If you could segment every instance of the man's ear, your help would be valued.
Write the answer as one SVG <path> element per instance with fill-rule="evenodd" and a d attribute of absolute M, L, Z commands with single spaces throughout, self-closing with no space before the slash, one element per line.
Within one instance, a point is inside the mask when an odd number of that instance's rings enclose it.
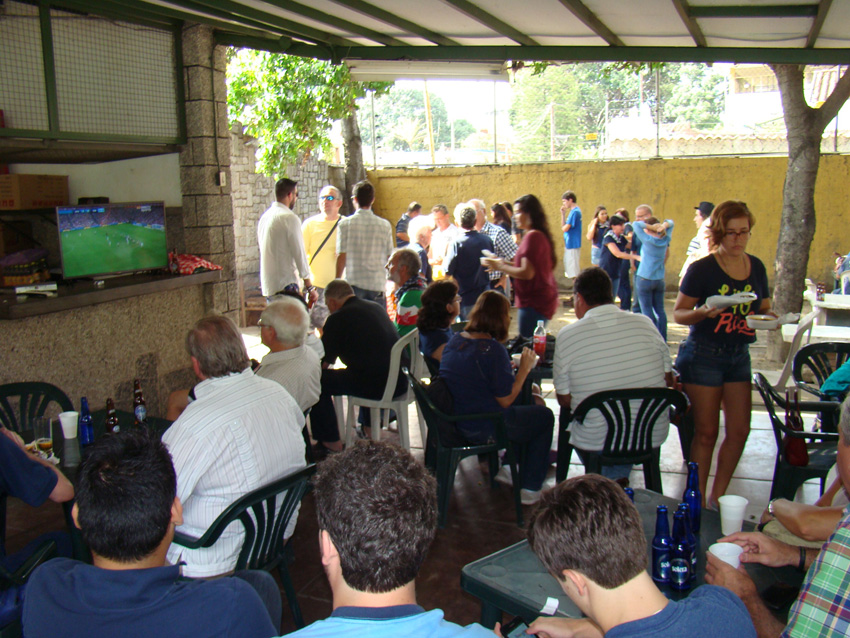
<path fill-rule="evenodd" d="M 183 524 L 183 510 L 182 503 L 176 495 L 172 504 L 171 513 L 171 521 L 175 526 L 179 526 Z"/>
<path fill-rule="evenodd" d="M 71 515 L 74 525 L 79 529 L 81 529 L 78 520 L 79 513 L 78 504 L 75 502 L 72 507 Z"/>
<path fill-rule="evenodd" d="M 586 598 L 588 594 L 588 589 L 587 582 L 583 574 L 574 570 L 564 569 L 561 574 L 560 584 L 569 597 L 571 593 L 580 598 Z"/>
<path fill-rule="evenodd" d="M 205 378 L 201 371 L 199 362 L 195 356 L 191 356 L 192 366 L 197 378 L 204 380 Z"/>
<path fill-rule="evenodd" d="M 333 561 L 339 558 L 337 550 L 327 531 L 323 530 L 319 530 L 319 541 L 321 558 L 323 566 L 328 566 Z"/>

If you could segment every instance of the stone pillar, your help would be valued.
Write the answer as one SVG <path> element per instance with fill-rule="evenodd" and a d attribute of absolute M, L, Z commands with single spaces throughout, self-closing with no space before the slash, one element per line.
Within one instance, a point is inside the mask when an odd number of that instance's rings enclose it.
<path fill-rule="evenodd" d="M 226 67 L 224 47 L 214 45 L 212 28 L 205 25 L 189 24 L 184 27 L 182 36 L 187 142 L 181 153 L 181 183 L 185 248 L 188 253 L 199 255 L 223 267 L 221 282 L 205 286 L 205 311 L 220 312 L 238 322 L 239 298 L 235 272 L 234 236 L 230 176 L 230 138 L 227 120 L 225 71 Z"/>

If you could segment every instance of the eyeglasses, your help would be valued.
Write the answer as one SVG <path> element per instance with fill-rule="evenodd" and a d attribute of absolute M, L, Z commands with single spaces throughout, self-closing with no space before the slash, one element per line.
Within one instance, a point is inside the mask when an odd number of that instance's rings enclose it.
<path fill-rule="evenodd" d="M 324 196 L 321 196 L 320 199 L 326 201 L 335 201 L 336 199 L 336 197 L 332 195 L 328 195 Z"/>
<path fill-rule="evenodd" d="M 727 231 L 724 233 L 724 237 L 735 238 L 747 238 L 750 234 L 750 229 L 745 229 L 747 230 L 742 230 L 737 232 L 733 231 Z"/>

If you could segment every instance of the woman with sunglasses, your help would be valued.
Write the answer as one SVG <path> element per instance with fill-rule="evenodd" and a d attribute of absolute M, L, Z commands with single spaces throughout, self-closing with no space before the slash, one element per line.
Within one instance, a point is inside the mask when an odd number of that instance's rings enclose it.
<path fill-rule="evenodd" d="M 746 315 L 769 313 L 771 304 L 765 267 L 759 259 L 747 253 L 746 248 L 756 218 L 742 201 L 726 201 L 714 208 L 710 220 L 711 242 L 717 248 L 712 254 L 693 263 L 681 283 L 674 310 L 676 323 L 690 326 L 689 336 L 679 349 L 676 365 L 693 409 L 695 429 L 690 458 L 699 464 L 700 489 L 709 507 L 716 508 L 718 498 L 725 494 L 748 438 L 751 412 L 751 366 L 748 345 L 756 340 L 755 331 L 747 326 Z M 725 436 L 719 451 L 715 479 L 710 494 L 706 491 L 712 457 L 719 430 L 719 417 L 721 406 L 724 414 Z M 708 297 L 733 295 L 741 293 L 755 293 L 755 300 L 726 307 L 718 303 L 707 304 Z"/>

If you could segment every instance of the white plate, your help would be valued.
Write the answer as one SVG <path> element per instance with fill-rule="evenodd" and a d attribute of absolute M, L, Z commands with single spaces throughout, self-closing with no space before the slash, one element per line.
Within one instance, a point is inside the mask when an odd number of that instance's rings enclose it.
<path fill-rule="evenodd" d="M 758 296 L 754 293 L 745 292 L 731 295 L 716 295 L 707 298 L 706 305 L 711 308 L 717 308 L 724 309 L 735 305 L 744 304 L 757 300 Z"/>
<path fill-rule="evenodd" d="M 481 253 L 486 258 L 490 259 L 497 258 L 497 255 L 491 251 L 487 249 L 482 249 Z"/>

